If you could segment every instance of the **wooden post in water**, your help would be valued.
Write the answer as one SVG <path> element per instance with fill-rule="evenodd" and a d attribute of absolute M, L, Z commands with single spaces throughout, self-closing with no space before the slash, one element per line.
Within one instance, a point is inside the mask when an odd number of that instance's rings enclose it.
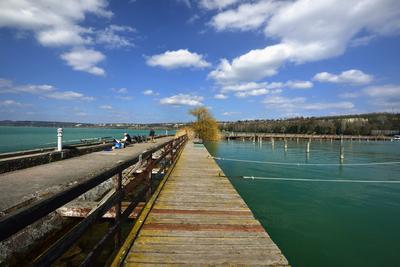
<path fill-rule="evenodd" d="M 285 153 L 287 151 L 288 147 L 287 141 L 288 140 L 284 139 L 284 147 Z"/>
<path fill-rule="evenodd" d="M 298 136 L 296 140 L 297 144 L 299 143 L 299 138 Z"/>
<path fill-rule="evenodd" d="M 274 148 L 274 139 L 275 138 L 271 137 L 271 144 L 273 150 Z"/>
<path fill-rule="evenodd" d="M 307 142 L 306 153 L 309 154 L 310 152 L 310 141 Z"/>
<path fill-rule="evenodd" d="M 343 141 L 343 137 L 341 138 L 340 147 L 340 162 L 342 165 L 344 158 L 344 148 Z"/>

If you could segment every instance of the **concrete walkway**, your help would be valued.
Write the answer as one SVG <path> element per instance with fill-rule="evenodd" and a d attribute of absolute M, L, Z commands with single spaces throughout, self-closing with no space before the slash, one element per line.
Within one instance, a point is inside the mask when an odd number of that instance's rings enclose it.
<path fill-rule="evenodd" d="M 82 156 L 38 166 L 12 172 L 6 173 L 0 175 L 0 212 L 16 206 L 42 195 L 54 193 L 61 190 L 70 184 L 76 182 L 91 178 L 115 166 L 121 162 L 139 155 L 143 152 L 163 143 L 170 141 L 174 137 L 163 137 L 165 138 L 156 139 L 156 143 L 142 143 L 136 144 L 121 150 L 96 152 Z"/>

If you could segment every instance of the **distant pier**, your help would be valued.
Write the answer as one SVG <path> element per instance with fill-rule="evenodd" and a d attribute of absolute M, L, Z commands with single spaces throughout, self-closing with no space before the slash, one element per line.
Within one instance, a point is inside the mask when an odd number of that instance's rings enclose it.
<path fill-rule="evenodd" d="M 297 134 L 289 134 L 267 133 L 231 132 L 223 132 L 223 138 L 229 140 L 250 140 L 252 141 L 269 140 L 273 139 L 278 140 L 309 140 L 307 141 L 314 140 L 336 140 L 359 141 L 391 141 L 393 137 L 385 136 L 376 136 L 354 135 L 331 135 Z"/>

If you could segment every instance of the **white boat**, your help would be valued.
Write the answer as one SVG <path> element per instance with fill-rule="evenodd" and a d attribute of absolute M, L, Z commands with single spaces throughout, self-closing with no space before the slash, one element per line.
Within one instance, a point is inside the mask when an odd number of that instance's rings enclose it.
<path fill-rule="evenodd" d="M 400 135 L 394 135 L 392 139 L 392 141 L 400 141 Z"/>

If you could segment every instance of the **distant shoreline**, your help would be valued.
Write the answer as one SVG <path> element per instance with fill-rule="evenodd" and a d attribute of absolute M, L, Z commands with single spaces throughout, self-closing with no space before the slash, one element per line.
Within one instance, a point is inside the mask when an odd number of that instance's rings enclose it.
<path fill-rule="evenodd" d="M 82 123 L 60 122 L 55 122 L 33 121 L 0 121 L 0 127 L 30 127 L 53 128 L 87 128 L 110 129 L 123 129 L 142 130 L 146 130 L 151 128 L 161 130 L 175 130 L 185 125 L 181 123 L 169 123 L 161 124 L 163 123 L 145 124 L 127 124 L 117 123 L 95 124 Z"/>

